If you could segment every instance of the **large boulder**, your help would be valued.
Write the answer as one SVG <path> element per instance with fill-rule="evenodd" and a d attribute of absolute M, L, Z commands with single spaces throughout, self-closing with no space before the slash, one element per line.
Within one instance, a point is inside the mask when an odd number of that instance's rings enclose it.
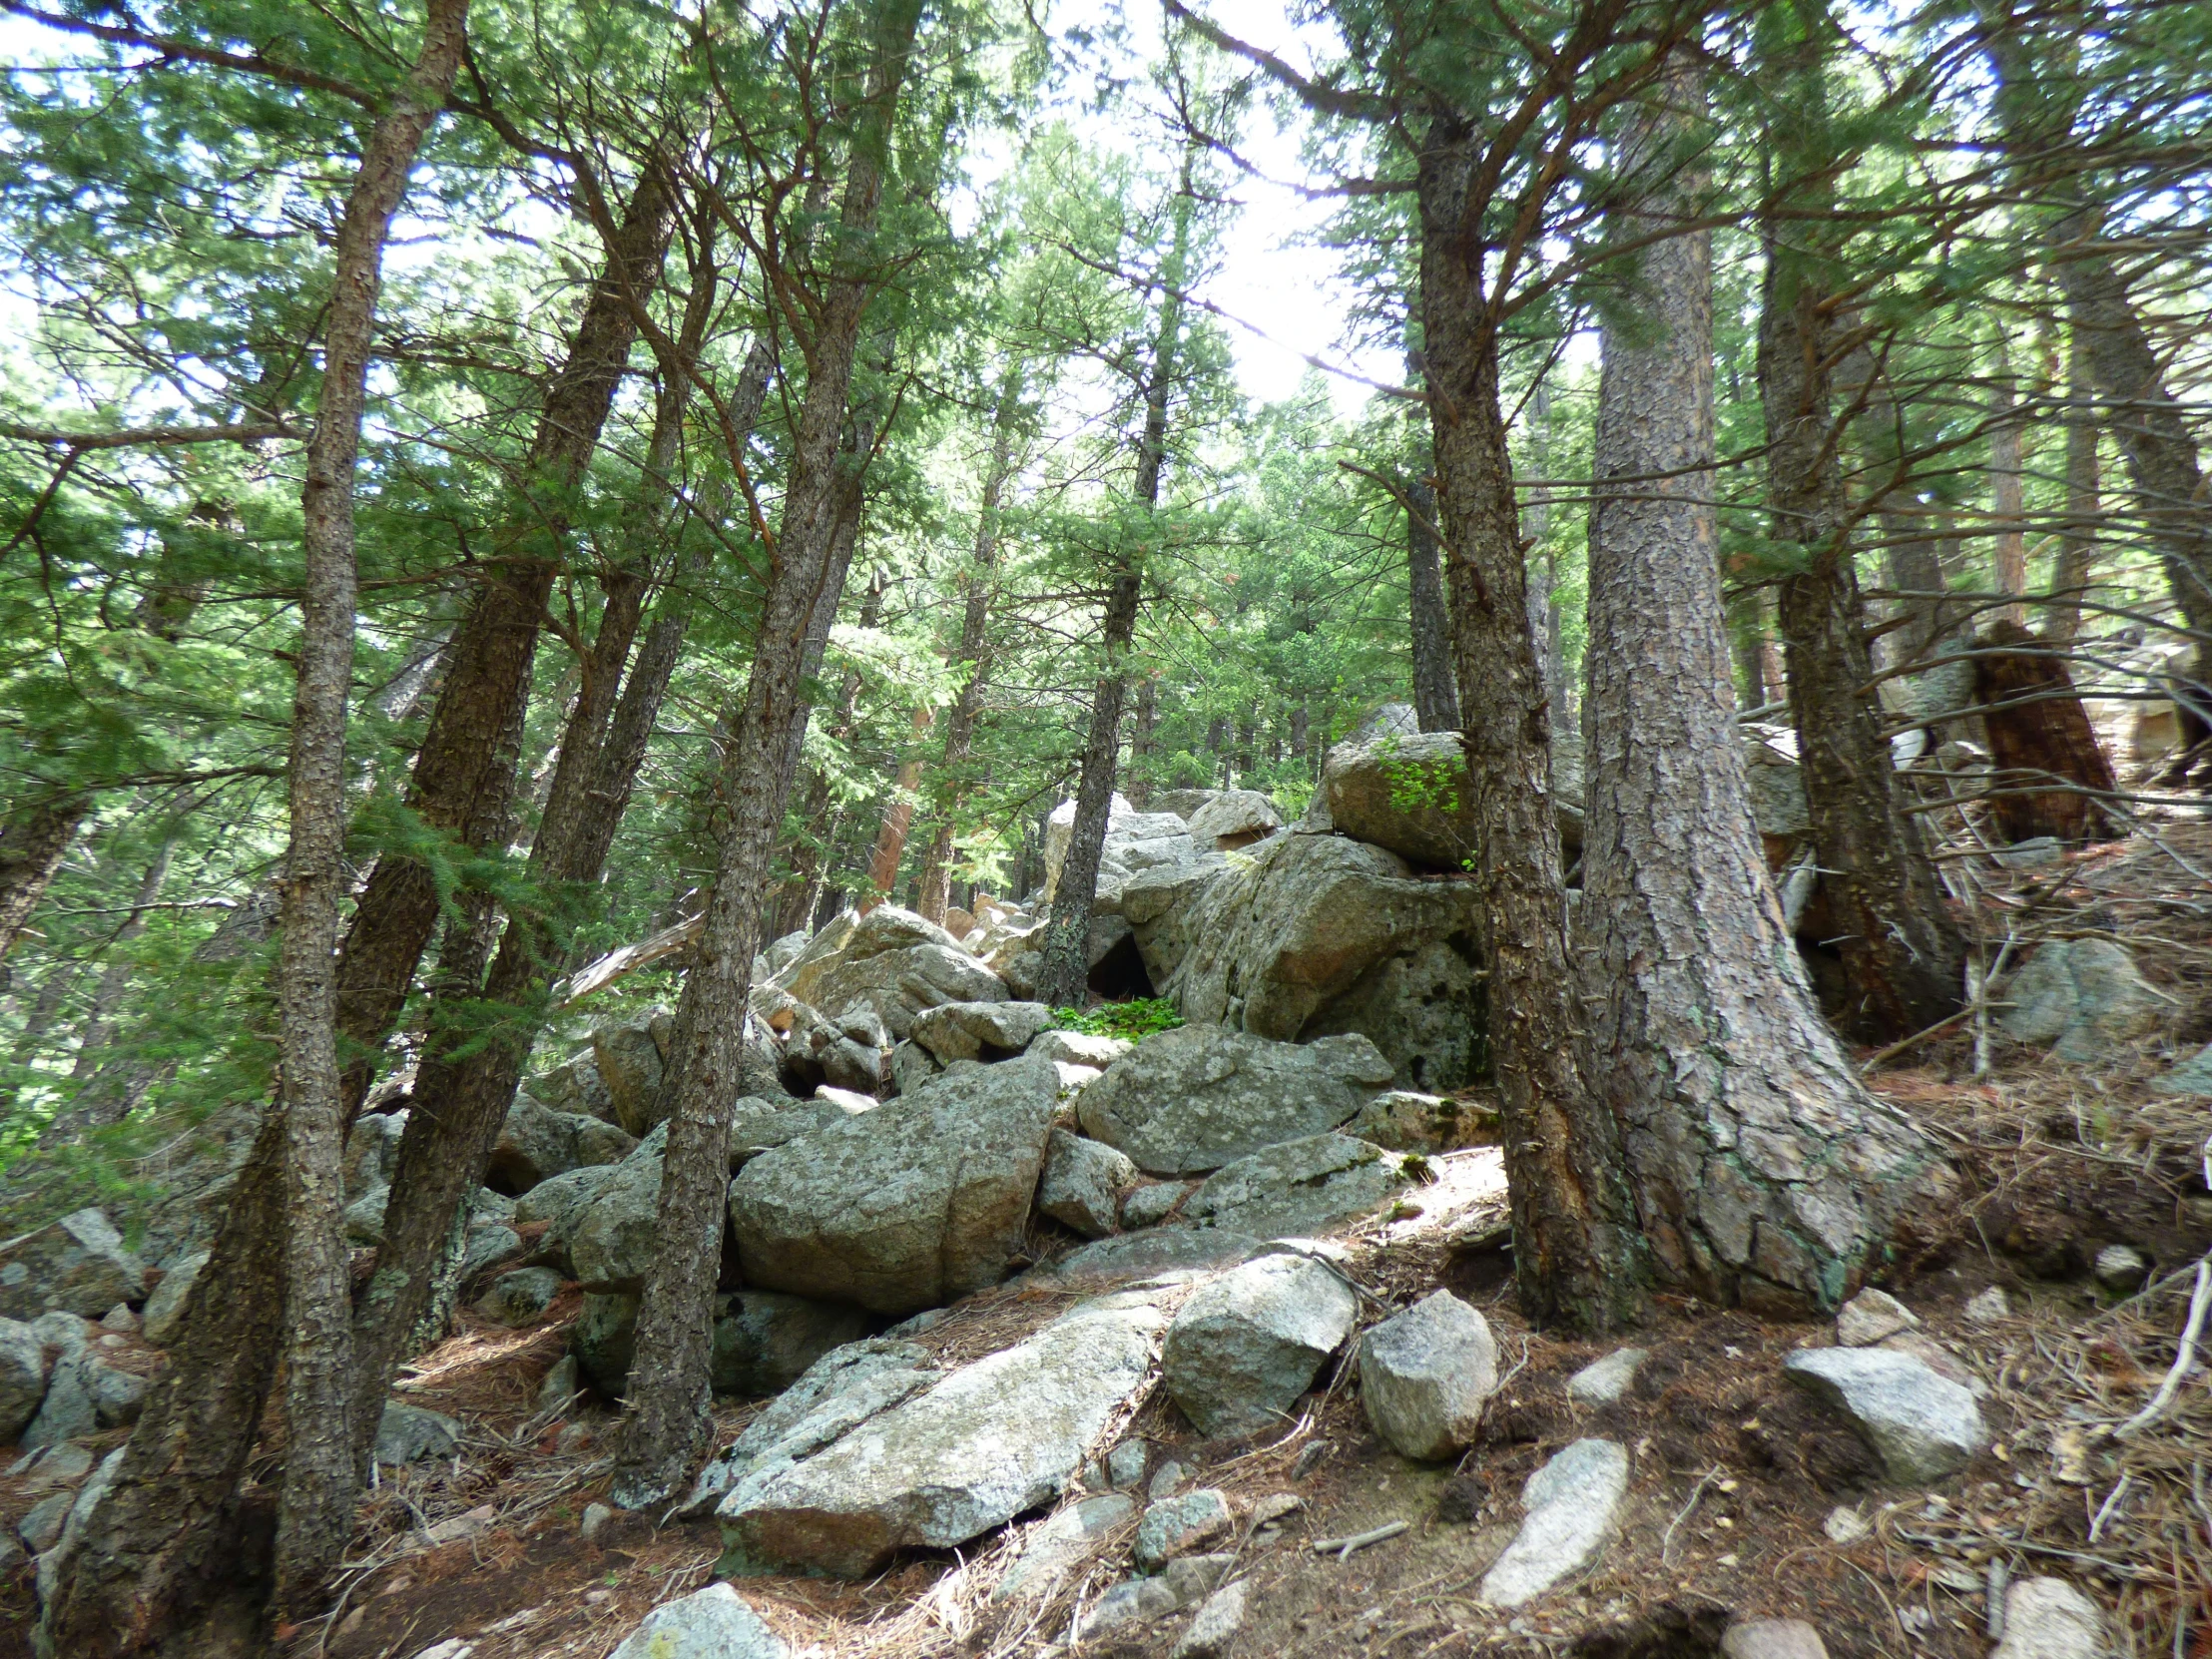
<path fill-rule="evenodd" d="M 1372 1042 L 1358 1035 L 1335 1035 L 1305 1046 L 1273 1041 L 1221 1026 L 1192 1024 L 1154 1035 L 1115 1063 L 1079 1096 L 1078 1115 L 1087 1134 L 1123 1152 L 1142 1169 L 1161 1175 L 1212 1171 L 1269 1146 L 1335 1129 L 1391 1080 L 1392 1068 Z"/>
<path fill-rule="evenodd" d="M 347 1135 L 341 1168 L 344 1191 L 354 1196 L 390 1182 L 396 1172 L 398 1153 L 409 1114 L 405 1109 L 386 1113 L 362 1113 Z"/>
<path fill-rule="evenodd" d="M 1048 1061 L 1026 1058 L 939 1076 L 911 1094 L 773 1150 L 749 1162 L 731 1188 L 730 1215 L 747 1281 L 752 1285 L 857 1304 L 879 1313 L 906 1314 L 937 1306 L 1000 1281 L 1019 1250 L 1057 1099 L 1058 1072 Z"/>
<path fill-rule="evenodd" d="M 1097 895 L 1110 903 L 1129 877 L 1144 869 L 1187 862 L 1196 856 L 1199 848 L 1183 819 L 1172 812 L 1139 813 L 1118 793 L 1111 800 L 1097 878 Z M 1071 800 L 1062 802 L 1047 820 L 1045 850 L 1046 876 L 1043 897 L 1047 903 L 1053 897 L 1073 829 L 1075 803 Z"/>
<path fill-rule="evenodd" d="M 604 1122 L 620 1125 L 612 1094 L 600 1072 L 593 1052 L 587 1051 L 530 1079 L 526 1090 L 554 1111 L 595 1117 Z"/>
<path fill-rule="evenodd" d="M 657 1102 L 665 1067 L 661 1041 L 669 1022 L 665 1012 L 610 1024 L 592 1032 L 595 1066 L 610 1096 L 616 1123 L 633 1136 L 644 1136 L 659 1119 Z"/>
<path fill-rule="evenodd" d="M 1346 1135 L 1325 1133 L 1265 1148 L 1218 1170 L 1184 1204 L 1183 1217 L 1203 1227 L 1218 1227 L 1259 1238 L 1299 1237 L 1321 1233 L 1372 1215 L 1391 1203 L 1410 1180 L 1404 1157 Z"/>
<path fill-rule="evenodd" d="M 1408 861 L 1433 870 L 1461 870 L 1475 851 L 1477 830 L 1461 736 L 1456 733 L 1384 732 L 1363 741 L 1356 739 L 1331 749 L 1307 825 L 1319 829 L 1323 819 L 1341 834 L 1387 849 Z"/>
<path fill-rule="evenodd" d="M 965 1365 L 921 1395 L 873 1416 L 814 1454 L 735 1485 L 717 1510 L 732 1565 L 794 1568 L 850 1577 L 868 1576 L 899 1549 L 955 1547 L 1064 1492 L 1103 1436 L 1150 1382 L 1154 1347 L 1166 1319 L 1152 1300 L 1110 1298 L 1080 1306 L 1024 1343 Z"/>
<path fill-rule="evenodd" d="M 581 1167 L 618 1163 L 634 1149 L 638 1139 L 620 1127 L 587 1114 L 555 1111 L 524 1091 L 516 1094 L 488 1160 L 484 1183 L 507 1194 L 522 1194 L 550 1177 Z"/>
<path fill-rule="evenodd" d="M 1282 1423 L 1322 1367 L 1352 1333 L 1358 1312 L 1357 1296 L 1338 1272 L 1307 1256 L 1281 1255 L 1262 1258 L 1203 1284 L 1180 1309 L 1166 1336 L 1163 1358 L 1164 1379 L 1176 1402 L 1202 1433 L 1211 1436 L 1255 1433 Z"/>
<path fill-rule="evenodd" d="M 880 905 L 863 917 L 849 910 L 825 927 L 775 982 L 776 988 L 835 1021 L 860 1006 L 879 1018 L 891 1039 L 911 1037 L 916 1013 L 950 1002 L 998 1002 L 1010 999 L 1005 981 L 964 949 L 943 928 L 897 906 Z"/>
<path fill-rule="evenodd" d="M 1270 797 L 1253 790 L 1222 791 L 1191 814 L 1187 821 L 1187 831 L 1196 845 L 1222 851 L 1238 850 L 1266 837 L 1282 827 L 1281 817 Z"/>
<path fill-rule="evenodd" d="M 567 1251 L 574 1278 L 592 1293 L 638 1292 L 660 1253 L 659 1202 L 663 1171 L 660 1157 L 626 1160 L 592 1191 L 580 1210 L 565 1214 Z"/>
<path fill-rule="evenodd" d="M 101 1210 L 88 1207 L 0 1244 L 0 1317 L 28 1320 L 56 1308 L 94 1320 L 119 1303 L 139 1304 L 145 1297 L 145 1267 Z"/>
<path fill-rule="evenodd" d="M 1479 903 L 1475 882 L 1419 879 L 1403 859 L 1386 849 L 1338 836 L 1291 834 L 1274 837 L 1200 884 L 1184 884 L 1175 903 L 1162 908 L 1165 883 L 1155 876 L 1122 898 L 1158 985 L 1192 1022 L 1220 1024 L 1284 1042 L 1355 1031 L 1368 1036 L 1391 1063 L 1401 1084 L 1433 1090 L 1457 1088 L 1477 1077 L 1487 1064 L 1476 943 Z"/>
<path fill-rule="evenodd" d="M 1055 1127 L 1050 1133 L 1047 1154 L 1037 1193 L 1037 1211 L 1090 1239 L 1115 1233 L 1121 1198 L 1141 1180 L 1136 1166 L 1123 1154 L 1103 1144 Z"/>
<path fill-rule="evenodd" d="M 710 1378 L 715 1392 L 753 1396 L 778 1394 L 792 1385 L 827 1354 L 863 1337 L 869 1319 L 859 1309 L 821 1303 L 777 1292 L 746 1290 L 718 1298 L 712 1345 Z"/>
<path fill-rule="evenodd" d="M 46 1390 L 48 1368 L 41 1338 L 29 1325 L 12 1319 L 0 1319 L 0 1443 L 14 1441 L 37 1413 Z"/>
<path fill-rule="evenodd" d="M 1039 1034 L 1051 1027 L 1054 1012 L 1043 1003 L 1025 1001 L 950 1002 L 917 1014 L 912 1025 L 912 1037 L 942 1062 L 964 1059 L 996 1058 L 1023 1052 Z"/>

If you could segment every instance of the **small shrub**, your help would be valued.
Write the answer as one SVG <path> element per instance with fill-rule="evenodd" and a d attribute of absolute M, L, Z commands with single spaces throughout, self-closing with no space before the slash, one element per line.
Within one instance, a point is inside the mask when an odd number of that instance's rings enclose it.
<path fill-rule="evenodd" d="M 1087 1034 L 1113 1037 L 1134 1042 L 1156 1033 L 1181 1026 L 1185 1022 L 1171 1001 L 1161 998 L 1141 998 L 1120 1002 L 1107 1002 L 1087 1010 L 1060 1008 L 1054 1010 L 1054 1027 Z"/>

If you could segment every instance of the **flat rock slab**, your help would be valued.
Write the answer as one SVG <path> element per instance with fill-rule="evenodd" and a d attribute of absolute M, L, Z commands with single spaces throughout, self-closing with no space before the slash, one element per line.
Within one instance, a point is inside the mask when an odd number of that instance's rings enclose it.
<path fill-rule="evenodd" d="M 791 1651 L 731 1585 L 717 1581 L 692 1594 L 658 1606 L 613 1652 L 609 1659 L 786 1659 Z"/>
<path fill-rule="evenodd" d="M 1144 1298 L 1123 1296 L 1079 1307 L 1026 1342 L 963 1366 L 920 1396 L 871 1416 L 817 1453 L 734 1487 L 718 1509 L 730 1565 L 737 1568 L 790 1567 L 847 1577 L 865 1577 L 901 1548 L 956 1546 L 1065 1491 L 1115 1417 L 1151 1379 L 1154 1349 L 1167 1317 Z"/>
<path fill-rule="evenodd" d="M 1173 1272 L 1219 1270 L 1233 1267 L 1260 1254 L 1266 1248 L 1261 1240 L 1226 1229 L 1171 1228 L 1124 1234 L 1081 1247 L 1048 1268 L 1035 1269 L 1034 1277 L 1074 1287 L 1097 1288 Z"/>
<path fill-rule="evenodd" d="M 1784 1364 L 1785 1375 L 1838 1408 L 1882 1458 L 1888 1478 L 1898 1483 L 1915 1484 L 1937 1480 L 1961 1467 L 1988 1442 L 1987 1432 L 1970 1388 L 1939 1376 L 1919 1358 L 1885 1349 L 1836 1349 L 1807 1350 L 1792 1354 Z"/>
<path fill-rule="evenodd" d="M 1837 1322 L 1838 1345 L 1848 1348 L 1871 1347 L 1889 1338 L 1920 1327 L 1921 1320 L 1896 1299 L 1877 1289 L 1870 1288 L 1853 1297 L 1839 1312 Z"/>
<path fill-rule="evenodd" d="M 993 1602 L 1046 1596 L 1056 1589 L 1072 1568 L 1099 1546 L 1099 1541 L 1132 1518 L 1136 1511 L 1135 1499 L 1123 1493 L 1115 1492 L 1089 1497 L 1062 1508 L 1027 1531 L 1019 1554 L 990 1594 Z"/>
<path fill-rule="evenodd" d="M 1486 1321 L 1478 1312 L 1447 1291 L 1437 1291 L 1415 1306 L 1371 1329 L 1361 1341 L 1359 1368 L 1362 1401 L 1370 1421 L 1382 1438 L 1402 1455 L 1424 1461 L 1454 1455 L 1472 1441 L 1484 1401 L 1496 1388 L 1496 1346 Z"/>
<path fill-rule="evenodd" d="M 1372 1215 L 1387 1206 L 1410 1181 L 1403 1157 L 1346 1135 L 1330 1133 L 1284 1142 L 1238 1160 L 1210 1176 L 1184 1206 L 1184 1218 L 1201 1226 L 1217 1226 L 1261 1238 L 1317 1234 Z"/>
<path fill-rule="evenodd" d="M 1632 1347 L 1621 1349 L 1581 1369 L 1569 1379 L 1565 1391 L 1570 1402 L 1588 1407 L 1612 1404 L 1622 1398 L 1648 1354 L 1647 1350 Z"/>
<path fill-rule="evenodd" d="M 765 1153 L 748 1164 L 732 1184 L 729 1211 L 746 1280 L 759 1287 L 855 1304 L 880 1314 L 904 1315 L 935 1307 L 999 1282 L 1020 1249 L 1057 1101 L 1058 1079 L 1051 1062 L 1025 1058 L 940 1076 L 913 1093 Z"/>
<path fill-rule="evenodd" d="M 1593 1438 L 1574 1441 L 1528 1478 L 1523 1490 L 1524 1519 L 1518 1533 L 1485 1575 L 1478 1594 L 1485 1603 L 1504 1608 L 1519 1607 L 1596 1562 L 1615 1531 L 1618 1509 L 1628 1487 L 1629 1462 L 1626 1450 L 1614 1441 Z"/>
<path fill-rule="evenodd" d="M 1269 1256 L 1249 1263 L 1202 1285 L 1177 1314 L 1164 1344 L 1163 1369 L 1167 1386 L 1186 1415 L 1207 1436 L 1250 1434 L 1281 1424 L 1322 1367 L 1351 1334 L 1357 1318 L 1357 1297 L 1341 1276 L 1320 1262 L 1300 1256 Z"/>
<path fill-rule="evenodd" d="M 1131 1557 L 1139 1568 L 1152 1571 L 1175 1557 L 1191 1554 L 1206 1544 L 1228 1536 L 1234 1529 L 1234 1517 L 1226 1496 L 1216 1489 L 1203 1488 L 1153 1502 L 1139 1523 Z"/>
<path fill-rule="evenodd" d="M 1335 1129 L 1392 1077 L 1392 1067 L 1366 1037 L 1335 1035 L 1307 1045 L 1273 1041 L 1213 1025 L 1188 1025 L 1154 1035 L 1112 1065 L 1080 1096 L 1079 1115 L 1086 1133 L 1126 1153 L 1143 1171 L 1171 1175 L 1208 1172 L 1277 1144 Z"/>

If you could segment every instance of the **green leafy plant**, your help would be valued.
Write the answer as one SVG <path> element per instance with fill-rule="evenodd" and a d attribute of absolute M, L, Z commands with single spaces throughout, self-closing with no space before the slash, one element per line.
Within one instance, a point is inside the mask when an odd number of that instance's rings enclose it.
<path fill-rule="evenodd" d="M 1055 1028 L 1136 1041 L 1156 1033 L 1182 1026 L 1185 1022 L 1171 1001 L 1161 998 L 1140 998 L 1121 1002 L 1107 1002 L 1088 1010 L 1061 1008 L 1053 1010 Z"/>

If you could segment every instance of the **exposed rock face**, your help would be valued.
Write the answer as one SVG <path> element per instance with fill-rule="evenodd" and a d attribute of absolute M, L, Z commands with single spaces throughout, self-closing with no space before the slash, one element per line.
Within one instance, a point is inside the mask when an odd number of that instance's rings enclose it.
<path fill-rule="evenodd" d="M 1141 870 L 1189 862 L 1199 850 L 1183 819 L 1174 813 L 1139 813 L 1119 793 L 1112 797 L 1098 874 L 1097 891 L 1103 899 L 1119 893 L 1124 881 Z M 1052 898 L 1072 830 L 1075 806 L 1071 799 L 1060 804 L 1047 821 L 1045 858 L 1047 875 L 1043 895 L 1046 902 Z"/>
<path fill-rule="evenodd" d="M 50 1224 L 0 1244 L 0 1317 L 27 1320 L 55 1308 L 95 1320 L 118 1303 L 138 1304 L 144 1300 L 145 1268 L 101 1210 L 88 1206 Z"/>
<path fill-rule="evenodd" d="M 898 1548 L 955 1546 L 1064 1491 L 1114 1417 L 1145 1384 L 1164 1318 L 1148 1301 L 1116 1298 L 1080 1307 L 1022 1344 L 964 1366 L 922 1395 L 872 1416 L 819 1452 L 736 1485 L 717 1509 L 732 1562 L 796 1567 L 855 1578 L 872 1572 Z"/>
<path fill-rule="evenodd" d="M 1184 1205 L 1183 1217 L 1204 1227 L 1220 1227 L 1261 1238 L 1303 1236 L 1324 1232 L 1382 1209 L 1409 1182 L 1402 1157 L 1345 1135 L 1322 1134 L 1274 1145 L 1224 1167 L 1206 1180 Z"/>
<path fill-rule="evenodd" d="M 621 1128 L 589 1115 L 555 1111 L 528 1094 L 517 1092 L 486 1168 L 486 1185 L 510 1194 L 525 1193 L 546 1179 L 576 1168 L 618 1163 L 638 1145 L 635 1137 Z"/>
<path fill-rule="evenodd" d="M 1037 1198 L 1037 1210 L 1088 1238 L 1100 1238 L 1115 1232 L 1120 1197 L 1140 1182 L 1140 1175 L 1133 1162 L 1110 1146 L 1058 1129 L 1052 1129 Z"/>
<path fill-rule="evenodd" d="M 341 1167 L 344 1190 L 348 1195 L 357 1195 L 379 1185 L 388 1184 L 396 1170 L 399 1147 L 409 1115 L 405 1110 L 386 1113 L 365 1113 L 357 1118 L 346 1140 Z"/>
<path fill-rule="evenodd" d="M 1475 831 L 1471 784 L 1466 776 L 1462 740 L 1456 733 L 1392 733 L 1341 744 L 1330 751 L 1316 802 L 1338 832 L 1383 848 L 1425 868 L 1456 871 L 1474 851 Z"/>
<path fill-rule="evenodd" d="M 597 1070 L 609 1094 L 616 1123 L 632 1136 L 644 1136 L 659 1120 L 658 1098 L 663 1075 L 663 1057 L 655 1026 L 669 1017 L 663 1014 L 606 1025 L 593 1032 L 593 1054 Z"/>
<path fill-rule="evenodd" d="M 562 1281 L 558 1273 L 548 1268 L 523 1268 L 496 1279 L 476 1304 L 478 1312 L 497 1323 L 511 1327 L 526 1324 L 544 1311 L 559 1293 Z"/>
<path fill-rule="evenodd" d="M 1889 1478 L 1900 1483 L 1923 1483 L 1938 1479 L 1966 1463 L 1987 1442 L 1986 1430 L 1970 1389 L 1940 1376 L 1918 1358 L 1884 1349 L 1837 1349 L 1798 1351 L 1785 1361 L 1784 1374 L 1828 1401 L 1847 1417 L 1883 1460 Z"/>
<path fill-rule="evenodd" d="M 729 1584 L 716 1581 L 700 1590 L 656 1607 L 611 1655 L 611 1659 L 788 1659 L 791 1650 Z"/>
<path fill-rule="evenodd" d="M 758 1286 L 858 1304 L 879 1313 L 907 1315 L 999 1282 L 1018 1251 L 1057 1099 L 1057 1074 L 1047 1061 L 1024 1058 L 936 1079 L 908 1095 L 762 1155 L 746 1166 L 731 1188 L 730 1214 L 747 1280 Z"/>
<path fill-rule="evenodd" d="M 2096 1060 L 2155 1025 L 2169 1005 L 2142 977 L 2125 948 L 2107 939 L 2082 939 L 2045 941 L 2010 983 L 2008 993 L 2013 1006 L 2001 1023 L 2005 1034 L 2020 1042 L 2049 1043 L 2055 1057 L 2080 1063 Z"/>
<path fill-rule="evenodd" d="M 1023 1051 L 1052 1024 L 1053 1011 L 1042 1003 L 1019 1001 L 946 1003 L 918 1014 L 913 1021 L 913 1039 L 928 1049 L 941 1064 L 960 1059 L 994 1058 Z"/>
<path fill-rule="evenodd" d="M 1330 1130 L 1349 1119 L 1392 1075 L 1388 1062 L 1362 1036 L 1336 1036 L 1305 1046 L 1273 1042 L 1218 1026 L 1189 1025 L 1151 1036 L 1083 1092 L 1077 1112 L 1087 1133 L 1126 1153 L 1141 1169 L 1162 1174 L 1197 1173 L 1213 1169 L 1282 1141 Z"/>
<path fill-rule="evenodd" d="M 14 1441 L 37 1413 L 46 1390 L 47 1373 L 43 1343 L 29 1325 L 10 1319 L 0 1320 L 0 1441 Z"/>
<path fill-rule="evenodd" d="M 1497 1120 L 1495 1112 L 1481 1103 L 1395 1089 L 1371 1099 L 1344 1127 L 1346 1133 L 1388 1150 L 1429 1154 L 1495 1141 Z"/>
<path fill-rule="evenodd" d="M 1255 790 L 1221 791 L 1191 814 L 1187 821 L 1188 833 L 1197 846 L 1223 851 L 1240 849 L 1268 836 L 1282 827 L 1282 819 L 1269 797 Z"/>
<path fill-rule="evenodd" d="M 619 1126 L 612 1095 L 600 1073 L 593 1053 L 588 1051 L 529 1080 L 526 1091 L 556 1112 L 585 1115 Z"/>
<path fill-rule="evenodd" d="M 1266 841 L 1209 878 L 1168 887 L 1157 876 L 1122 895 L 1156 984 L 1176 1000 L 1186 1017 L 1280 1040 L 1303 1041 L 1334 1032 L 1361 1031 L 1390 1060 L 1400 1081 L 1428 1089 L 1455 1088 L 1473 1079 L 1486 1064 L 1475 953 L 1476 901 L 1473 882 L 1418 880 L 1404 860 L 1382 847 L 1334 836 L 1289 833 Z"/>
<path fill-rule="evenodd" d="M 1068 1286 L 1091 1288 L 1183 1271 L 1212 1271 L 1235 1266 L 1259 1254 L 1265 1248 L 1260 1240 L 1221 1229 L 1172 1228 L 1125 1234 L 1100 1240 L 1076 1250 L 1047 1269 L 1036 1270 L 1041 1278 Z"/>
<path fill-rule="evenodd" d="M 1005 1002 L 1009 995 L 1005 980 L 961 947 L 948 932 L 911 911 L 883 904 L 862 917 L 849 910 L 822 929 L 776 980 L 774 987 L 819 1011 L 833 1024 L 862 1009 L 876 1016 L 890 1040 L 911 1037 L 915 1014 L 949 1002 Z"/>
<path fill-rule="evenodd" d="M 1359 1373 L 1363 1405 L 1375 1430 L 1400 1454 L 1423 1461 L 1453 1455 L 1472 1441 L 1483 1402 L 1496 1387 L 1496 1348 L 1487 1323 L 1478 1312 L 1447 1291 L 1437 1291 L 1410 1309 L 1371 1329 L 1361 1341 Z"/>
<path fill-rule="evenodd" d="M 1610 1440 L 1584 1439 L 1571 1443 L 1528 1478 L 1523 1490 L 1524 1521 L 1518 1533 L 1485 1575 L 1478 1594 L 1492 1606 L 1517 1607 L 1595 1563 L 1614 1533 L 1619 1506 L 1628 1486 L 1629 1462 L 1625 1448 Z"/>
<path fill-rule="evenodd" d="M 1251 1434 L 1281 1423 L 1330 1358 L 1351 1334 L 1357 1317 L 1357 1297 L 1340 1275 L 1321 1263 L 1301 1256 L 1269 1256 L 1249 1263 L 1203 1285 L 1186 1302 L 1169 1328 L 1163 1355 L 1164 1379 L 1179 1407 L 1208 1436 Z"/>
<path fill-rule="evenodd" d="M 663 1160 L 653 1157 L 630 1160 L 614 1167 L 612 1174 L 597 1185 L 578 1211 L 568 1213 L 566 1236 L 575 1278 L 593 1293 L 640 1291 L 659 1252 L 658 1215 Z"/>
<path fill-rule="evenodd" d="M 158 1347 L 167 1347 L 175 1338 L 193 1287 L 213 1253 L 206 1249 L 192 1254 L 168 1269 L 148 1300 L 143 1311 L 143 1334 L 148 1342 Z"/>

